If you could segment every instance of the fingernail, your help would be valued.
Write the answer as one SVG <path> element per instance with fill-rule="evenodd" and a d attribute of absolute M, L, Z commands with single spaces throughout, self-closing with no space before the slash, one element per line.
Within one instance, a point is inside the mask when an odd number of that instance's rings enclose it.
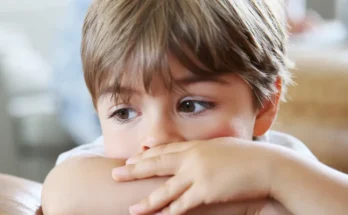
<path fill-rule="evenodd" d="M 123 177 L 128 176 L 128 172 L 126 167 L 121 167 L 117 168 L 114 168 L 112 171 L 112 177 L 115 179 L 121 177 Z"/>
<path fill-rule="evenodd" d="M 132 164 L 134 164 L 136 160 L 135 158 L 129 158 L 126 162 L 127 165 Z"/>
<path fill-rule="evenodd" d="M 131 214 L 137 214 L 143 212 L 145 210 L 145 206 L 142 204 L 140 203 L 132 206 L 130 206 L 129 210 Z"/>

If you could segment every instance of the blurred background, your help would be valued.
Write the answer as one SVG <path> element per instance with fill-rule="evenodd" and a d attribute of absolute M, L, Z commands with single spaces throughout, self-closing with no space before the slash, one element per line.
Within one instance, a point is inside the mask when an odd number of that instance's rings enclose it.
<path fill-rule="evenodd" d="M 14 175 L 41 182 L 53 166 L 59 154 L 78 145 L 90 142 L 100 135 L 99 125 L 83 80 L 79 51 L 82 21 L 90 0 L 0 0 L 0 172 Z M 290 88 L 288 102 L 283 104 L 274 129 L 289 132 L 305 142 L 322 161 L 340 170 L 348 171 L 348 41 L 347 37 L 348 21 L 348 0 L 287 0 L 288 19 L 292 34 L 289 55 L 297 63 L 293 73 L 298 86 Z"/>

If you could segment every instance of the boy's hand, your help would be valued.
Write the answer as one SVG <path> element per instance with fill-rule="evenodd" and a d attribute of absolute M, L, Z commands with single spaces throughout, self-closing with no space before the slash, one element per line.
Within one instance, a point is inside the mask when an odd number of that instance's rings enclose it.
<path fill-rule="evenodd" d="M 168 214 L 177 215 L 182 214 L 195 207 L 202 204 L 208 204 L 228 202 L 242 200 L 256 199 L 268 197 L 270 193 L 271 177 L 273 154 L 271 148 L 268 144 L 258 143 L 231 138 L 219 138 L 214 140 L 204 141 L 195 141 L 169 144 L 164 146 L 151 149 L 129 160 L 126 166 L 114 169 L 113 174 L 114 179 L 120 181 L 128 181 L 156 176 L 164 176 L 175 175 L 161 187 L 155 191 L 147 198 L 140 203 L 130 208 L 133 214 L 146 214 L 153 213 L 162 209 L 162 214 Z"/>

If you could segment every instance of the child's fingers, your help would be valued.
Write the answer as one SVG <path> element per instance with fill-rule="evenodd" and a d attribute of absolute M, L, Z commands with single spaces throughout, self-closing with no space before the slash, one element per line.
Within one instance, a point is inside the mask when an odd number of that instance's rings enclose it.
<path fill-rule="evenodd" d="M 148 150 L 144 152 L 138 154 L 130 158 L 126 161 L 126 164 L 134 164 L 138 162 L 140 160 L 152 157 L 158 156 L 162 154 L 164 154 L 178 152 L 185 150 L 193 146 L 198 143 L 194 141 L 190 141 L 192 142 L 180 142 L 162 145 L 156 147 Z"/>
<path fill-rule="evenodd" d="M 152 193 L 145 199 L 140 203 L 130 207 L 131 214 L 152 214 L 153 212 L 158 211 L 162 209 L 171 202 L 177 199 L 181 195 L 188 189 L 189 189 L 192 184 L 191 180 L 187 177 L 179 176 L 174 176 L 159 188 Z"/>
<path fill-rule="evenodd" d="M 136 164 L 132 164 L 117 168 L 112 170 L 112 176 L 115 180 L 120 181 L 130 181 L 134 180 L 147 178 L 155 176 L 167 176 L 174 175 L 181 166 L 181 162 L 183 159 L 179 158 L 184 155 L 180 153 L 169 153 L 171 154 L 166 154 L 142 160 Z"/>
<path fill-rule="evenodd" d="M 197 192 L 197 187 L 193 185 L 182 195 L 176 200 L 171 203 L 167 208 L 163 210 L 162 214 L 179 215 L 185 214 L 185 213 L 194 208 L 202 204 L 203 204 L 203 202 Z"/>

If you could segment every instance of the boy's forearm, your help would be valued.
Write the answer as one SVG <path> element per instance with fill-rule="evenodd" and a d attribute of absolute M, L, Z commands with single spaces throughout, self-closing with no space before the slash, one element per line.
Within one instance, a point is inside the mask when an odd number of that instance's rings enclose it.
<path fill-rule="evenodd" d="M 276 175 L 272 190 L 274 197 L 279 201 L 294 214 L 301 215 L 324 215 L 329 214 L 342 215 L 347 214 L 348 206 L 348 176 L 330 168 L 318 162 L 299 157 L 293 153 L 293 156 L 281 156 L 279 160 L 281 162 L 275 162 L 276 167 L 274 169 Z"/>
<path fill-rule="evenodd" d="M 99 215 L 108 214 L 129 214 L 128 210 L 128 206 L 135 203 L 143 198 L 159 185 L 163 183 L 166 179 L 162 178 L 158 178 L 127 183 L 117 183 L 111 179 L 111 172 L 112 168 L 123 165 L 123 161 L 103 158 L 77 158 L 66 161 L 51 171 L 44 184 L 42 201 L 44 213 L 49 215 L 62 214 L 101 214 Z"/>
<path fill-rule="evenodd" d="M 44 214 L 51 215 L 73 214 L 78 215 L 92 214 L 107 215 L 111 214 L 128 215 L 128 207 L 133 204 L 138 202 L 167 180 L 167 178 L 154 178 L 146 180 L 142 180 L 126 183 L 117 183 L 111 179 L 111 171 L 114 167 L 123 165 L 122 161 L 113 160 L 104 158 L 75 158 L 67 161 L 54 169 L 47 178 L 44 184 L 42 200 Z M 205 214 L 220 215 L 235 215 L 246 214 L 246 211 L 257 209 L 260 204 L 264 204 L 263 200 L 258 201 L 240 203 L 234 204 L 230 203 L 206 206 L 199 207 L 187 214 L 192 215 Z"/>
<path fill-rule="evenodd" d="M 112 168 L 123 165 L 123 161 L 103 158 L 78 158 L 69 160 L 54 169 L 49 175 L 44 183 L 43 196 L 43 209 L 45 214 L 52 215 L 70 214 L 79 215 L 92 214 L 107 215 L 111 214 L 128 215 L 129 213 L 128 209 L 130 205 L 137 203 L 148 195 L 159 186 L 165 182 L 168 178 L 154 178 L 124 183 L 118 183 L 112 180 L 111 173 Z M 232 214 L 225 211 L 231 211 L 230 206 L 228 204 L 220 206 L 218 205 L 207 206 L 203 209 L 205 214 L 219 215 Z M 247 204 L 239 204 L 238 209 L 234 207 L 233 215 L 245 214 L 241 211 L 247 211 Z M 202 214 L 202 207 L 196 209 L 188 214 L 192 215 Z"/>

